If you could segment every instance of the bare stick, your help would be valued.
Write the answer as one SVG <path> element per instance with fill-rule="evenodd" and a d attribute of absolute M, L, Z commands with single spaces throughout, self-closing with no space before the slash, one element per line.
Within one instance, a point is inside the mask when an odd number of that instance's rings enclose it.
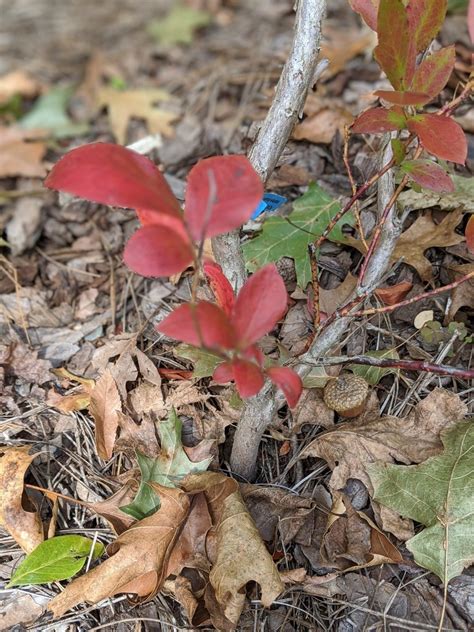
<path fill-rule="evenodd" d="M 264 183 L 268 180 L 278 161 L 304 105 L 309 88 L 313 85 L 326 66 L 326 61 L 316 68 L 319 50 L 321 22 L 325 14 L 326 0 L 299 0 L 297 8 L 294 37 L 290 53 L 281 75 L 271 107 L 254 143 L 249 153 L 249 159 Z M 238 230 L 212 239 L 213 254 L 237 292 L 246 280 L 245 266 L 240 243 L 240 234 Z"/>
<path fill-rule="evenodd" d="M 257 396 L 248 400 L 236 429 L 230 463 L 233 471 L 249 481 L 255 474 L 259 445 L 266 428 L 284 402 L 280 392 L 276 393 L 268 383 Z M 375 289 L 384 275 L 402 228 L 395 220 L 393 208 L 385 222 L 376 248 L 367 267 L 363 287 L 358 287 L 349 302 L 366 295 L 371 289 Z M 308 351 L 300 357 L 298 365 L 294 367 L 303 379 L 308 374 L 317 359 L 326 355 L 335 344 L 337 344 L 347 330 L 351 317 L 347 316 L 334 321 L 324 330 L 324 334 L 316 337 Z M 394 193 L 394 178 L 391 170 L 387 169 L 378 180 L 378 200 L 377 204 L 379 217 L 382 215 Z M 382 156 L 381 165 L 391 164 L 392 156 L 391 146 L 388 142 Z"/>
<path fill-rule="evenodd" d="M 356 364 L 381 368 L 396 368 L 411 371 L 432 373 L 433 374 L 469 380 L 474 378 L 474 369 L 462 368 L 422 361 L 382 358 L 361 355 L 359 356 L 345 356 L 325 358 L 313 363 L 312 366 L 335 366 L 343 364 Z"/>

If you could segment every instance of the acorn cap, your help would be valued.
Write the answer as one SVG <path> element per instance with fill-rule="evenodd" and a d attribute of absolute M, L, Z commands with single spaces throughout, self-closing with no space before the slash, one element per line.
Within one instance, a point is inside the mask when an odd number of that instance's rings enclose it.
<path fill-rule="evenodd" d="M 369 390 L 368 383 L 361 377 L 351 374 L 342 374 L 337 379 L 331 380 L 327 383 L 324 392 L 324 400 L 327 406 L 335 411 L 340 415 L 344 417 L 354 417 L 362 413 L 364 409 Z"/>

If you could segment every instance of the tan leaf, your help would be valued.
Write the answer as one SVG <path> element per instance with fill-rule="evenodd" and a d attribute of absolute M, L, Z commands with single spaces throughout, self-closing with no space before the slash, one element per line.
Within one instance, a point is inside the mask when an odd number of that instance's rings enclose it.
<path fill-rule="evenodd" d="M 433 277 L 432 264 L 424 255 L 425 251 L 432 247 L 441 247 L 452 246 L 464 241 L 465 237 L 454 231 L 462 219 L 463 213 L 461 208 L 447 214 L 439 224 L 435 224 L 430 213 L 421 216 L 402 234 L 398 241 L 392 256 L 393 263 L 401 258 L 403 262 L 414 267 L 423 281 L 431 281 Z"/>
<path fill-rule="evenodd" d="M 43 528 L 39 514 L 35 509 L 26 509 L 28 501 L 24 493 L 24 479 L 25 473 L 36 454 L 30 455 L 28 446 L 17 446 L 13 447 L 2 448 L 2 453 L 0 457 L 0 487 L 1 491 L 0 500 L 0 525 L 8 531 L 25 552 L 29 553 L 44 540 Z"/>
<path fill-rule="evenodd" d="M 261 600 L 264 607 L 269 607 L 284 588 L 276 568 L 244 503 L 236 481 L 218 473 L 207 472 L 202 474 L 187 477 L 182 486 L 189 492 L 197 493 L 203 491 L 206 497 L 213 520 L 216 540 L 215 558 L 211 555 L 212 568 L 209 578 L 218 603 L 222 606 L 225 616 L 236 626 L 245 603 L 245 588 L 248 582 L 254 581 L 261 585 Z"/>
<path fill-rule="evenodd" d="M 138 483 L 135 479 L 130 479 L 114 494 L 105 500 L 98 502 L 88 503 L 87 506 L 108 521 L 111 525 L 114 531 L 119 535 L 128 529 L 135 521 L 133 517 L 120 510 L 121 507 L 131 503 L 138 490 Z"/>
<path fill-rule="evenodd" d="M 124 592 L 136 594 L 143 601 L 150 599 L 159 591 L 166 577 L 167 563 L 173 547 L 189 511 L 189 501 L 182 490 L 159 487 L 161 508 L 151 516 L 135 523 L 107 548 L 110 558 L 87 573 L 73 581 L 47 605 L 55 617 L 59 617 L 71 608 L 82 602 L 94 604 L 105 598 Z"/>
<path fill-rule="evenodd" d="M 453 289 L 451 295 L 452 301 L 450 305 L 447 319 L 451 321 L 461 307 L 466 307 L 474 309 L 474 279 L 471 278 L 469 281 L 461 284 Z M 474 271 L 474 264 L 465 264 L 463 265 L 452 267 L 454 274 L 454 281 L 465 275 Z"/>
<path fill-rule="evenodd" d="M 39 91 L 39 83 L 23 70 L 16 70 L 0 77 L 0 104 L 4 104 L 15 95 L 19 95 L 27 97 L 34 97 Z"/>
<path fill-rule="evenodd" d="M 401 418 L 390 416 L 370 418 L 366 416 L 351 422 L 337 425 L 334 429 L 321 434 L 306 447 L 302 453 L 303 459 L 310 456 L 323 458 L 333 471 L 329 483 L 331 490 L 342 490 L 350 477 L 363 481 L 371 494 L 373 489 L 366 469 L 368 465 L 377 461 L 388 463 L 396 462 L 406 464 L 419 463 L 443 450 L 439 435 L 441 431 L 450 427 L 466 415 L 466 408 L 457 395 L 441 389 L 436 389 L 417 405 L 407 417 Z M 402 539 L 410 537 L 410 530 L 391 514 L 384 510 L 384 516 L 391 521 L 390 526 L 384 521 L 384 529 L 389 530 Z"/>
<path fill-rule="evenodd" d="M 43 178 L 46 174 L 46 169 L 41 161 L 46 149 L 45 143 L 40 141 L 27 142 L 34 137 L 34 133 L 29 130 L 23 130 L 13 127 L 0 127 L 0 178 L 17 176 L 34 177 Z"/>
<path fill-rule="evenodd" d="M 90 405 L 89 410 L 95 422 L 95 434 L 97 452 L 101 459 L 107 460 L 111 458 L 116 437 L 117 430 L 119 423 L 118 413 L 121 412 L 121 399 L 114 379 L 110 371 L 106 370 L 97 381 L 95 386 L 90 393 Z"/>
<path fill-rule="evenodd" d="M 304 389 L 297 406 L 293 412 L 293 419 L 292 434 L 300 433 L 305 425 L 317 425 L 325 428 L 329 428 L 334 425 L 334 410 L 329 409 L 324 401 L 322 389 Z"/>
<path fill-rule="evenodd" d="M 398 563 L 403 559 L 398 550 L 365 514 L 354 509 L 348 497 L 339 492 L 335 492 L 331 512 L 328 516 L 327 528 L 322 540 L 321 549 L 322 562 L 324 566 L 331 566 L 341 570 L 355 570 L 385 563 Z"/>
<path fill-rule="evenodd" d="M 280 576 L 284 584 L 295 587 L 308 594 L 316 596 L 327 597 L 332 597 L 338 594 L 344 594 L 343 580 L 335 573 L 331 573 L 321 576 L 308 576 L 306 569 L 302 568 L 298 568 L 280 572 Z"/>
<path fill-rule="evenodd" d="M 376 43 L 376 38 L 374 32 L 366 30 L 346 28 L 342 29 L 336 29 L 329 26 L 325 30 L 325 41 L 321 47 L 321 58 L 327 58 L 329 61 L 329 65 L 324 77 L 334 76 L 346 68 L 347 63 L 357 56 L 362 54 L 369 50 L 372 50 Z"/>
<path fill-rule="evenodd" d="M 297 125 L 292 136 L 297 140 L 307 140 L 313 143 L 322 143 L 327 144 L 331 143 L 337 131 L 343 136 L 345 126 L 353 122 L 353 115 L 346 109 L 337 102 L 326 99 L 322 99 L 314 95 L 310 95 L 305 105 L 304 112 L 309 115 L 301 123 Z"/>
<path fill-rule="evenodd" d="M 330 315 L 336 311 L 336 310 L 344 305 L 352 294 L 357 284 L 357 278 L 349 273 L 346 277 L 343 282 L 339 284 L 336 288 L 330 290 L 320 289 L 320 310 L 329 315 Z"/>
<path fill-rule="evenodd" d="M 147 122 L 150 133 L 155 134 L 160 133 L 167 137 L 174 136 L 174 129 L 170 124 L 178 119 L 179 115 L 173 112 L 156 108 L 154 104 L 159 101 L 169 101 L 171 97 L 168 93 L 162 90 L 154 89 L 119 91 L 112 88 L 101 88 L 98 94 L 98 107 L 107 107 L 112 129 L 117 140 L 121 144 L 125 144 L 128 124 L 131 118 L 143 119 Z"/>

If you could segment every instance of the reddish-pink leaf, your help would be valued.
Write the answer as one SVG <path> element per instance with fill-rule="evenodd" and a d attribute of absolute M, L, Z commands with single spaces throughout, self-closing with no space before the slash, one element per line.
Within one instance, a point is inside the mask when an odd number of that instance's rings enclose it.
<path fill-rule="evenodd" d="M 366 23 L 372 30 L 377 31 L 377 16 L 379 4 L 379 0 L 349 0 L 350 5 L 355 12 L 359 13 Z"/>
<path fill-rule="evenodd" d="M 465 234 L 466 238 L 467 246 L 470 252 L 474 254 L 474 215 L 471 215 L 466 226 L 466 229 Z"/>
<path fill-rule="evenodd" d="M 453 70 L 455 62 L 455 45 L 449 47 L 443 48 L 433 53 L 423 60 L 416 70 L 412 82 L 411 89 L 417 92 L 424 92 L 433 97 L 437 96 L 445 86 L 449 79 Z"/>
<path fill-rule="evenodd" d="M 232 364 L 237 391 L 238 391 L 241 397 L 245 398 L 254 396 L 260 391 L 264 383 L 264 377 L 260 368 L 255 364 L 245 360 L 235 359 Z"/>
<path fill-rule="evenodd" d="M 283 392 L 290 408 L 294 408 L 297 404 L 301 395 L 302 389 L 303 387 L 301 379 L 295 371 L 286 367 L 271 367 L 266 372 L 268 376 Z"/>
<path fill-rule="evenodd" d="M 387 109 L 382 107 L 376 107 L 365 111 L 357 117 L 352 126 L 352 131 L 356 133 L 380 133 L 402 129 L 405 125 L 405 119 L 403 115 L 398 113 L 391 109 Z"/>
<path fill-rule="evenodd" d="M 235 156 L 214 157 L 202 160 L 193 167 L 188 176 L 185 207 L 185 219 L 192 237 L 196 242 L 200 242 L 206 237 L 211 237 L 237 228 L 248 220 L 259 203 L 263 195 L 263 183 L 249 161 L 245 156 Z"/>
<path fill-rule="evenodd" d="M 231 315 L 234 304 L 234 294 L 233 289 L 228 279 L 224 274 L 220 265 L 212 261 L 208 260 L 203 263 L 203 269 L 213 293 L 220 308 L 230 317 Z"/>
<path fill-rule="evenodd" d="M 401 170 L 405 172 L 414 182 L 425 188 L 438 192 L 453 192 L 455 189 L 453 181 L 441 166 L 429 160 L 419 160 L 406 161 L 401 164 Z"/>
<path fill-rule="evenodd" d="M 466 161 L 467 155 L 467 141 L 464 133 L 461 127 L 453 120 L 449 117 L 441 115 L 429 114 L 420 114 L 409 118 L 407 124 L 409 130 L 417 135 L 424 149 L 429 152 L 440 158 L 457 163 L 462 164 Z"/>
<path fill-rule="evenodd" d="M 274 264 L 267 264 L 248 279 L 240 291 L 234 306 L 232 321 L 238 337 L 240 348 L 245 349 L 273 329 L 278 321 L 286 311 L 288 298 L 284 283 Z"/>
<path fill-rule="evenodd" d="M 427 92 L 416 92 L 408 91 L 404 92 L 398 91 L 392 91 L 378 90 L 373 94 L 386 101 L 400 106 L 419 105 L 425 104 L 432 100 L 432 98 Z"/>
<path fill-rule="evenodd" d="M 93 143 L 72 150 L 59 160 L 45 180 L 45 187 L 66 192 L 105 205 L 147 210 L 180 217 L 180 207 L 163 175 L 149 159 L 133 151 L 121 146 L 107 143 Z"/>
<path fill-rule="evenodd" d="M 375 57 L 395 90 L 402 90 L 410 84 L 415 67 L 416 54 L 409 34 L 407 13 L 402 0 L 380 0 L 377 23 L 378 44 L 374 52 Z"/>
<path fill-rule="evenodd" d="M 417 53 L 424 51 L 435 37 L 442 26 L 446 14 L 447 6 L 447 0 L 410 0 L 407 7 L 407 11 L 409 26 L 409 34 L 415 45 Z"/>
<path fill-rule="evenodd" d="M 224 362 L 218 365 L 215 369 L 213 375 L 213 379 L 216 383 L 221 384 L 225 384 L 234 380 L 233 362 Z"/>
<path fill-rule="evenodd" d="M 138 229 L 132 236 L 126 245 L 123 256 L 125 264 L 134 272 L 146 277 L 153 277 L 170 276 L 186 269 L 193 259 L 193 250 L 188 238 L 169 226 L 160 224 L 149 224 Z"/>
<path fill-rule="evenodd" d="M 234 348 L 236 338 L 233 328 L 224 312 L 216 304 L 202 301 L 194 305 L 187 303 L 178 307 L 156 327 L 157 331 L 171 338 L 196 346 L 211 349 L 230 349 Z"/>

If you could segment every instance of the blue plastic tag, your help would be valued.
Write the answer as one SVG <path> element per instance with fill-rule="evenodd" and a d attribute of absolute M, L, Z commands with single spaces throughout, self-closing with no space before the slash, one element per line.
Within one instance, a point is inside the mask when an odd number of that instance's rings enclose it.
<path fill-rule="evenodd" d="M 262 213 L 267 212 L 272 212 L 276 210 L 285 203 L 287 202 L 287 198 L 277 194 L 273 193 L 265 193 L 261 202 L 252 215 L 250 219 L 254 220 L 259 217 Z"/>

